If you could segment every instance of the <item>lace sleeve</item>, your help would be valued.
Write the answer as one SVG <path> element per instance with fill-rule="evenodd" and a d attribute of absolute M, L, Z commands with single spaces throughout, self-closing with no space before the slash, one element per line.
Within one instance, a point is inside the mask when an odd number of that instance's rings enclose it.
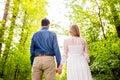
<path fill-rule="evenodd" d="M 66 40 L 64 40 L 64 44 L 63 48 L 64 46 L 64 51 L 62 52 L 64 52 L 62 56 L 62 59 L 61 64 L 65 64 L 67 60 L 68 54 L 68 45 Z"/>
<path fill-rule="evenodd" d="M 88 63 L 90 63 L 89 55 L 88 48 L 86 40 L 84 40 L 84 55 Z"/>

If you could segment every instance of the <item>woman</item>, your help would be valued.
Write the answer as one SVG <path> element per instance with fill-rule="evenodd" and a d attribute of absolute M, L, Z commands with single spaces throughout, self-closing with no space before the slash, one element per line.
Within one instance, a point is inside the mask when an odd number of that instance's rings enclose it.
<path fill-rule="evenodd" d="M 92 80 L 92 78 L 88 63 L 90 62 L 88 53 L 88 49 L 86 41 L 80 36 L 80 34 L 79 29 L 77 25 L 73 25 L 70 27 L 69 34 L 70 32 L 70 37 L 68 39 L 64 40 L 64 54 L 62 58 L 61 66 L 62 68 L 62 65 L 66 63 L 67 60 L 67 80 Z"/>

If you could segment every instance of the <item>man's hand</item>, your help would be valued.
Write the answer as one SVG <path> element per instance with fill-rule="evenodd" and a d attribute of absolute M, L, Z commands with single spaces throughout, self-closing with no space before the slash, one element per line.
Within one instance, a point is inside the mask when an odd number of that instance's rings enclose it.
<path fill-rule="evenodd" d="M 62 69 L 58 68 L 57 71 L 58 74 L 60 75 L 62 73 Z"/>
<path fill-rule="evenodd" d="M 62 65 L 60 65 L 57 69 L 57 73 L 60 75 L 62 72 Z"/>

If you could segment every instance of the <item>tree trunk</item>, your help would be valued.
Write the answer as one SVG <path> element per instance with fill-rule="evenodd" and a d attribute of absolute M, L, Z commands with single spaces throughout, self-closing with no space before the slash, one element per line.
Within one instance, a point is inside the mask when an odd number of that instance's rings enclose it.
<path fill-rule="evenodd" d="M 117 34 L 120 39 L 120 25 L 118 26 L 116 26 Z"/>
<path fill-rule="evenodd" d="M 3 60 L 2 67 L 2 71 L 0 77 L 3 78 L 4 78 L 4 72 L 7 59 L 10 52 L 10 49 L 13 37 L 14 31 L 15 23 L 19 10 L 19 4 L 14 3 L 13 12 L 12 19 L 11 20 L 10 29 L 8 35 L 8 37 L 6 41 L 5 49 L 3 53 L 3 57 L 2 60 L 3 58 L 2 62 Z"/>
<path fill-rule="evenodd" d="M 116 27 L 117 35 L 120 39 L 120 21 L 118 13 L 120 12 L 117 12 L 117 11 L 114 4 L 110 4 L 110 6 L 113 18 L 115 27 Z"/>
<path fill-rule="evenodd" d="M 25 10 L 23 20 L 23 25 L 22 30 L 20 36 L 21 37 L 19 43 L 20 41 L 20 43 L 23 47 L 25 43 L 26 43 L 28 35 L 28 31 L 25 29 L 28 29 L 24 27 L 27 26 L 25 24 L 27 19 L 26 14 L 27 16 L 27 12 Z M 26 31 L 27 31 L 27 32 L 26 33 Z"/>
<path fill-rule="evenodd" d="M 97 1 L 95 0 L 98 7 L 99 13 L 98 11 L 98 15 L 100 23 L 100 27 L 102 28 L 102 32 L 105 39 L 107 39 L 107 37 L 106 37 L 103 25 L 101 17 L 101 14 L 100 7 Z"/>
<path fill-rule="evenodd" d="M 4 13 L 2 21 L 3 21 L 2 26 L 2 31 L 1 29 L 2 33 L 0 35 L 0 39 L 3 40 L 2 36 L 4 35 L 4 28 L 6 24 L 8 15 L 9 8 L 10 4 L 10 0 L 7 0 L 5 6 Z M 1 48 L 2 50 L 2 42 L 0 42 L 0 58 L 1 56 L 2 52 Z"/>

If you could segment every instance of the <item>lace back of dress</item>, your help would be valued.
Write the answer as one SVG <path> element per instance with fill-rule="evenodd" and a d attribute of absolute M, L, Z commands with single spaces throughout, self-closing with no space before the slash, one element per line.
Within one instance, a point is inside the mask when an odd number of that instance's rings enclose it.
<path fill-rule="evenodd" d="M 73 38 L 71 39 L 70 39 L 69 43 L 70 45 L 68 47 L 68 53 L 71 54 L 83 54 L 84 45 L 84 41 L 80 38 Z"/>

